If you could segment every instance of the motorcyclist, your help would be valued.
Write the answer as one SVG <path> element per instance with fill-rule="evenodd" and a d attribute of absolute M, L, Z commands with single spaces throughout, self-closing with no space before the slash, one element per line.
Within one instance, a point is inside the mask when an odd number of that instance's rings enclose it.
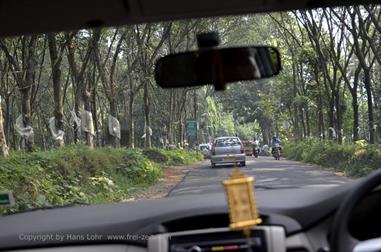
<path fill-rule="evenodd" d="M 279 146 L 279 150 L 281 150 L 281 146 L 280 145 L 281 145 L 281 141 L 277 136 L 273 136 L 271 144 L 272 148 L 272 154 L 274 150 L 274 146 L 275 148 L 277 144 L 278 146 L 279 144 L 278 148 Z"/>
<path fill-rule="evenodd" d="M 258 157 L 259 149 L 259 142 L 254 136 L 253 143 L 253 155 L 256 157 Z"/>

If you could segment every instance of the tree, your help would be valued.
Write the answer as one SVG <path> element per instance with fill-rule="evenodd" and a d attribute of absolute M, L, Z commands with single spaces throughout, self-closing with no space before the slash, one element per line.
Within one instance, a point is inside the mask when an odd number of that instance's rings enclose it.
<path fill-rule="evenodd" d="M 8 157 L 9 153 L 7 144 L 4 130 L 3 123 L 3 114 L 1 106 L 0 107 L 0 153 L 4 158 Z M 0 105 L 1 103 L 1 96 L 0 98 Z"/>
<path fill-rule="evenodd" d="M 61 65 L 64 51 L 67 42 L 71 40 L 70 36 L 67 41 L 60 42 L 62 43 L 58 48 L 56 36 L 55 34 L 48 34 L 47 36 L 48 40 L 49 52 L 51 64 L 52 80 L 53 84 L 54 104 L 55 104 L 54 109 L 54 126 L 56 130 L 51 129 L 53 136 L 57 142 L 59 146 L 64 146 L 64 140 L 63 136 L 64 130 L 64 123 L 63 118 L 64 116 L 63 111 L 64 107 L 62 77 Z"/>
<path fill-rule="evenodd" d="M 32 35 L 30 36 L 23 36 L 18 39 L 17 44 L 21 49 L 22 53 L 22 64 L 16 59 L 17 55 L 16 54 L 12 55 L 7 46 L 5 40 L 0 40 L 0 47 L 3 51 L 11 66 L 12 72 L 21 94 L 21 107 L 22 117 L 20 121 L 19 129 L 22 138 L 21 145 L 26 151 L 33 151 L 33 131 L 31 118 L 32 112 L 31 108 L 32 98 L 32 88 L 34 87 L 37 61 L 36 55 L 37 51 L 37 45 L 38 35 Z"/>

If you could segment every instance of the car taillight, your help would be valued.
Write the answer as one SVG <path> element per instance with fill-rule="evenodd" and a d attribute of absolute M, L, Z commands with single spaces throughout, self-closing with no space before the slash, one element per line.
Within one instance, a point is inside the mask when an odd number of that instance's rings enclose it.
<path fill-rule="evenodd" d="M 213 143 L 212 148 L 212 155 L 215 155 L 215 145 Z"/>
<path fill-rule="evenodd" d="M 242 143 L 241 144 L 241 149 L 240 147 L 241 154 L 244 153 L 244 147 Z"/>

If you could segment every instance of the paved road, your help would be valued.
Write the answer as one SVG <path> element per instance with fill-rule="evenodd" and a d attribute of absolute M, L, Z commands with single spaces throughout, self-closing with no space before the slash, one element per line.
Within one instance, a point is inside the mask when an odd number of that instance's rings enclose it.
<path fill-rule="evenodd" d="M 258 190 L 270 187 L 282 188 L 327 186 L 335 186 L 346 182 L 351 179 L 343 177 L 336 174 L 332 171 L 318 166 L 293 161 L 283 160 L 277 161 L 270 157 L 260 157 L 254 160 L 251 156 L 247 158 L 246 167 L 239 168 L 246 173 L 255 177 L 255 185 Z M 168 195 L 169 196 L 192 194 L 220 192 L 223 190 L 221 182 L 229 176 L 232 170 L 232 166 L 219 166 L 216 168 L 210 168 L 210 161 L 207 160 L 195 168 L 190 170 L 181 182 L 176 185 Z"/>

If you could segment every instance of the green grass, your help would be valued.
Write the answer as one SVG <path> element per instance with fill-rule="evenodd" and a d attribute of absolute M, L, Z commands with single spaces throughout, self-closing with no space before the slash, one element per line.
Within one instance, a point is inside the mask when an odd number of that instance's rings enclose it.
<path fill-rule="evenodd" d="M 52 205 L 61 205 L 75 203 L 84 203 L 91 204 L 121 201 L 132 196 L 148 186 L 156 182 L 165 167 L 171 165 L 186 165 L 203 159 L 202 153 L 180 150 L 171 150 L 153 149 L 149 150 L 133 149 L 118 149 L 108 148 L 90 149 L 82 145 L 71 145 L 63 148 L 44 152 L 29 153 L 19 152 L 11 153 L 8 159 L 0 158 L 0 191 L 13 191 L 15 197 L 16 207 L 9 209 L 0 209 L 0 214 L 22 210 L 29 208 L 42 207 Z"/>
<path fill-rule="evenodd" d="M 358 141 L 355 145 L 349 144 L 340 145 L 332 141 L 325 141 L 315 138 L 311 138 L 298 142 L 289 142 L 285 144 L 283 154 L 289 159 L 311 163 L 333 168 L 338 171 L 344 172 L 348 176 L 360 177 L 368 174 L 374 170 L 381 168 L 381 148 L 375 145 L 369 145 L 364 141 Z"/>

